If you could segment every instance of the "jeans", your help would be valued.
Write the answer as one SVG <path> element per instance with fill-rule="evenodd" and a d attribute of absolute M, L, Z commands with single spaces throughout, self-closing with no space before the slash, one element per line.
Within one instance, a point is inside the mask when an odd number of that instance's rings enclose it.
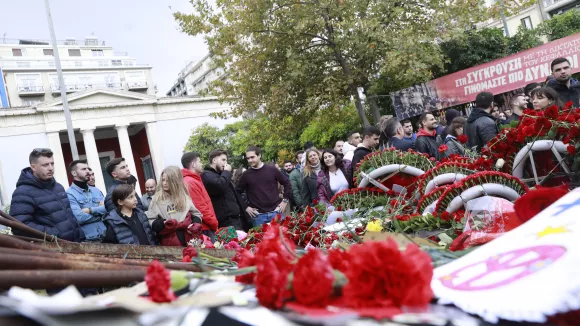
<path fill-rule="evenodd" d="M 259 214 L 256 216 L 252 218 L 253 224 L 254 228 L 263 224 L 270 223 L 277 215 L 281 215 L 282 219 L 284 218 L 284 214 L 279 212 L 273 211 L 274 212 L 263 213 Z"/>

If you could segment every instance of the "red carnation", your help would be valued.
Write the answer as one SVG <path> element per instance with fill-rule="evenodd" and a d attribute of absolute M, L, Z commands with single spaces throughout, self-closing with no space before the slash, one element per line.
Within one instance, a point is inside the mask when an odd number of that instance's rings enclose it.
<path fill-rule="evenodd" d="M 576 153 L 576 147 L 573 145 L 568 145 L 567 148 L 567 152 L 571 155 L 575 155 Z"/>
<path fill-rule="evenodd" d="M 256 296 L 262 306 L 273 309 L 278 309 L 282 307 L 285 300 L 290 297 L 290 292 L 288 286 L 288 275 L 290 274 L 291 268 L 281 268 L 276 264 L 277 258 L 275 253 L 268 253 L 261 262 L 257 266 L 257 274 L 255 280 Z"/>
<path fill-rule="evenodd" d="M 232 260 L 237 262 L 239 269 L 247 267 L 255 266 L 255 257 L 252 253 L 245 249 L 239 249 L 236 255 Z M 243 275 L 237 275 L 234 279 L 238 282 L 246 284 L 253 284 L 256 273 L 250 273 Z"/>
<path fill-rule="evenodd" d="M 349 253 L 339 249 L 330 249 L 327 251 L 328 255 L 328 260 L 332 268 L 342 272 L 344 273 L 347 269 L 349 262 L 348 256 L 349 258 Z"/>
<path fill-rule="evenodd" d="M 334 278 L 333 270 L 328 261 L 327 257 L 320 250 L 316 249 L 309 249 L 306 254 L 299 259 L 296 265 L 293 273 L 292 288 L 297 301 L 302 304 L 310 306 L 319 306 L 323 307 L 327 305 L 332 295 Z"/>
<path fill-rule="evenodd" d="M 556 119 L 558 116 L 558 107 L 555 105 L 553 105 L 549 107 L 544 111 L 544 116 L 551 119 Z"/>
<path fill-rule="evenodd" d="M 465 144 L 468 142 L 468 137 L 464 134 L 463 134 L 459 136 L 458 135 L 457 139 L 460 143 Z"/>
<path fill-rule="evenodd" d="M 158 303 L 163 303 L 175 301 L 176 297 L 171 289 L 171 280 L 170 273 L 158 260 L 154 260 L 147 269 L 147 273 L 145 277 L 145 281 L 148 288 L 149 296 L 152 301 Z"/>
<path fill-rule="evenodd" d="M 192 260 L 192 258 L 197 257 L 198 254 L 196 249 L 192 246 L 188 246 L 182 250 L 183 257 L 181 261 L 184 262 L 191 262 Z"/>
<path fill-rule="evenodd" d="M 448 146 L 446 145 L 441 145 L 440 147 L 439 145 L 438 151 L 442 153 L 446 152 L 448 150 Z"/>
<path fill-rule="evenodd" d="M 514 205 L 514 209 L 518 217 L 522 222 L 526 222 L 565 195 L 569 192 L 568 186 L 565 185 L 551 188 L 538 186 L 536 189 L 530 190 L 515 201 Z"/>
<path fill-rule="evenodd" d="M 413 244 L 408 245 L 405 251 L 401 252 L 396 242 L 390 239 L 386 241 L 374 242 L 367 242 L 357 245 L 351 246 L 349 250 L 349 260 L 345 274 L 348 280 L 343 289 L 344 300 L 347 305 L 354 308 L 389 307 L 396 306 L 419 307 L 427 305 L 433 296 L 430 284 L 433 274 L 430 256 Z"/>
<path fill-rule="evenodd" d="M 533 126 L 525 126 L 522 130 L 522 132 L 523 136 L 528 137 L 534 136 L 535 130 Z"/>

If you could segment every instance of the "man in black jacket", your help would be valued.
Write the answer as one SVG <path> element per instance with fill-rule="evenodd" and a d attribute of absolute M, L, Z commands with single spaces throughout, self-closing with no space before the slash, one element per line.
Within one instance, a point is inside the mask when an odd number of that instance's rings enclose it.
<path fill-rule="evenodd" d="M 382 135 L 384 135 L 387 140 L 386 144 L 381 144 L 382 149 L 387 148 L 393 147 L 398 150 L 403 151 L 407 151 L 414 148 L 414 142 L 404 140 L 405 133 L 402 124 L 394 117 L 390 117 L 392 118 L 387 119 L 382 123 L 381 128 Z"/>
<path fill-rule="evenodd" d="M 47 148 L 37 148 L 32 151 L 29 157 L 30 167 L 23 169 L 12 197 L 10 208 L 10 215 L 26 225 L 39 231 L 65 240 L 79 242 L 85 239 L 84 232 L 73 214 L 67 194 L 62 185 L 56 182 L 53 176 L 54 172 L 54 163 L 53 152 Z M 15 235 L 28 235 L 15 229 L 13 231 Z"/>
<path fill-rule="evenodd" d="M 464 129 L 468 139 L 468 148 L 472 149 L 475 147 L 478 152 L 492 139 L 497 135 L 498 131 L 496 122 L 491 115 L 493 100 L 493 94 L 488 92 L 482 92 L 477 95 L 475 102 L 476 108 L 471 111 Z"/>
<path fill-rule="evenodd" d="M 220 228 L 225 227 L 232 226 L 238 230 L 246 229 L 251 224 L 245 214 L 246 206 L 242 199 L 238 195 L 232 182 L 232 168 L 227 162 L 227 152 L 223 150 L 214 150 L 209 155 L 210 164 L 206 166 L 201 176 L 202 181 L 210 197 Z"/>
<path fill-rule="evenodd" d="M 357 164 L 362 161 L 365 156 L 371 153 L 375 147 L 379 144 L 380 133 L 379 129 L 373 126 L 366 126 L 363 131 L 363 140 L 354 151 L 353 157 L 351 165 L 351 175 L 353 175 L 357 168 Z M 351 188 L 357 186 L 354 182 L 354 180 L 348 180 L 351 184 Z"/>
<path fill-rule="evenodd" d="M 580 82 L 579 82 L 571 77 L 572 73 L 571 65 L 568 59 L 561 57 L 552 61 L 551 68 L 554 79 L 548 82 L 548 87 L 550 87 L 557 91 L 563 103 L 572 102 L 574 108 L 580 107 Z"/>
<path fill-rule="evenodd" d="M 130 184 L 134 185 L 137 181 L 135 177 L 132 176 L 128 165 L 125 161 L 125 159 L 121 157 L 122 158 L 115 158 L 106 164 L 106 170 L 113 179 L 113 184 L 108 190 L 107 194 L 105 198 L 105 206 L 108 212 L 116 209 L 116 206 L 113 202 L 111 198 L 113 192 L 116 187 L 121 184 Z M 137 206 L 140 210 L 145 211 L 139 196 L 137 196 Z"/>
<path fill-rule="evenodd" d="M 415 142 L 415 150 L 418 152 L 427 154 L 439 161 L 441 155 L 438 150 L 441 143 L 437 136 L 437 121 L 432 113 L 424 113 L 420 116 L 419 121 L 422 127 L 417 134 L 417 138 Z"/>

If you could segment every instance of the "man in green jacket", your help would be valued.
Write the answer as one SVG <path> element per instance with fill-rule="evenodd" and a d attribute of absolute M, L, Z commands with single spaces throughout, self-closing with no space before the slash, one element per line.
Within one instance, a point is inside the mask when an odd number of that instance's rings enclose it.
<path fill-rule="evenodd" d="M 303 202 L 301 194 L 302 186 L 302 173 L 297 169 L 293 165 L 291 161 L 288 160 L 284 162 L 283 170 L 283 174 L 288 177 L 291 183 L 292 191 L 292 206 L 299 208 L 303 205 Z"/>

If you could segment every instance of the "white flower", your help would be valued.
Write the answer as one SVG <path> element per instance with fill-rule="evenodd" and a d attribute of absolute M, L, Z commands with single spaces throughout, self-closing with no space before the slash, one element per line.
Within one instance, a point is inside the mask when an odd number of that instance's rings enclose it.
<path fill-rule="evenodd" d="M 505 164 L 505 160 L 500 158 L 500 159 L 497 160 L 495 166 L 497 169 L 501 169 L 504 165 Z"/>

